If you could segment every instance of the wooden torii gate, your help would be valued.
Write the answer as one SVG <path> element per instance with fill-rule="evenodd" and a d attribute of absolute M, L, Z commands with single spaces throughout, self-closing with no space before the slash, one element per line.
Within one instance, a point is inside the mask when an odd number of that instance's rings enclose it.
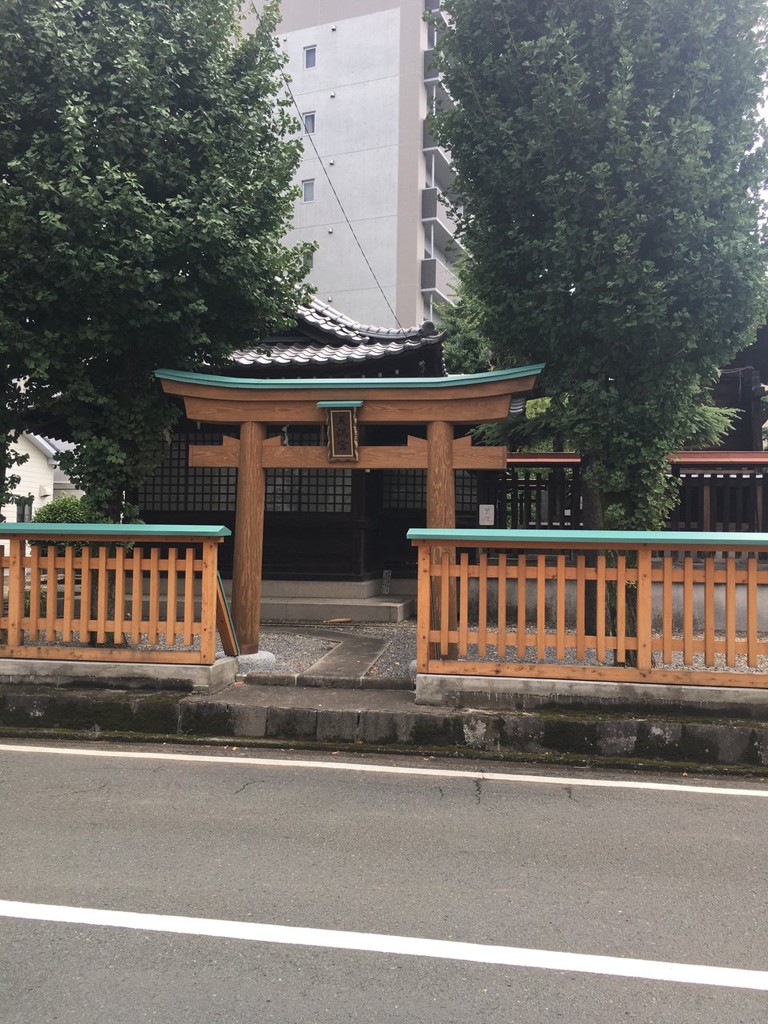
<path fill-rule="evenodd" d="M 189 420 L 241 428 L 239 439 L 224 436 L 222 446 L 199 446 L 189 449 L 191 467 L 226 467 L 238 469 L 232 602 L 233 617 L 243 653 L 258 652 L 259 639 L 266 468 L 357 469 L 426 469 L 427 529 L 455 528 L 455 469 L 505 469 L 507 453 L 504 447 L 473 446 L 469 437 L 455 438 L 453 428 L 506 419 L 513 405 L 531 397 L 543 364 L 485 373 L 434 378 L 260 379 L 256 380 L 168 370 L 155 371 L 165 393 L 183 398 Z M 358 445 L 357 425 L 379 424 L 409 426 L 426 425 L 426 439 L 410 436 L 403 446 Z M 328 446 L 287 446 L 280 436 L 267 438 L 267 426 L 288 424 L 327 425 Z"/>

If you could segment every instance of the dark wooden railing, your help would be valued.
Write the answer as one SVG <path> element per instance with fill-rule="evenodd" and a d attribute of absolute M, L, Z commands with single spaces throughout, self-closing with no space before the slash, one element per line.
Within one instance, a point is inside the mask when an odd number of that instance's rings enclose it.
<path fill-rule="evenodd" d="M 768 532 L 768 452 L 707 452 L 677 452 L 669 457 L 670 475 L 679 480 L 679 500 L 669 519 L 669 528 L 674 531 L 733 532 Z M 510 456 L 504 482 L 504 525 L 511 529 L 577 529 L 583 525 L 580 465 L 580 457 L 573 453 L 516 453 Z"/>
<path fill-rule="evenodd" d="M 581 526 L 581 500 L 580 457 L 572 453 L 518 453 L 510 457 L 505 477 L 505 496 L 504 505 L 506 516 L 505 526 L 511 529 L 572 529 Z"/>
<path fill-rule="evenodd" d="M 683 452 L 670 456 L 671 472 L 680 482 L 680 500 L 670 519 L 671 529 L 725 532 L 764 532 L 768 527 L 768 452 Z"/>

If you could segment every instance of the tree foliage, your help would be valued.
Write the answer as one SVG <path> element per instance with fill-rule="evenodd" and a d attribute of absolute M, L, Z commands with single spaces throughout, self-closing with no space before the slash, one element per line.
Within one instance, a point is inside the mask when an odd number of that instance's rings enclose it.
<path fill-rule="evenodd" d="M 241 35 L 237 0 L 4 0 L 0 13 L 0 447 L 29 422 L 30 410 L 58 415 L 79 447 L 62 462 L 100 511 L 119 511 L 119 495 L 137 485 L 156 466 L 174 415 L 151 376 L 158 366 L 188 368 L 219 364 L 233 350 L 287 325 L 303 295 L 304 247 L 288 251 L 280 241 L 289 223 L 293 196 L 291 178 L 300 156 L 292 119 L 279 95 L 281 59 L 273 43 L 277 6 L 269 5 L 254 36 Z"/>
<path fill-rule="evenodd" d="M 438 44 L 440 69 L 455 105 L 438 114 L 435 127 L 440 141 L 451 149 L 457 172 L 456 193 L 463 210 L 461 229 L 470 256 L 462 273 L 466 293 L 483 311 L 481 330 L 505 364 L 545 360 L 550 428 L 579 448 L 607 527 L 658 528 L 674 497 L 665 475 L 666 456 L 703 431 L 711 436 L 723 426 L 723 416 L 709 409 L 707 395 L 718 369 L 748 342 L 765 308 L 765 247 L 760 222 L 760 190 L 766 175 L 765 127 L 759 112 L 766 62 L 764 0 L 443 0 L 450 22 Z"/>
<path fill-rule="evenodd" d="M 445 335 L 443 350 L 446 367 L 450 373 L 469 373 L 484 372 L 492 368 L 496 360 L 489 341 L 483 334 L 484 309 L 471 294 L 466 293 L 459 296 L 454 304 L 446 304 L 440 308 L 440 326 Z"/>

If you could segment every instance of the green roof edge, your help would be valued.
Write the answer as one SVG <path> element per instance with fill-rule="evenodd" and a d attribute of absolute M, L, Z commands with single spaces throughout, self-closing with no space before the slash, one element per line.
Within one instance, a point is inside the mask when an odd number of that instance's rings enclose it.
<path fill-rule="evenodd" d="M 337 378 L 331 379 L 305 378 L 253 379 L 221 376 L 165 369 L 154 370 L 155 378 L 183 383 L 229 388 L 275 390 L 295 389 L 300 390 L 326 390 L 342 388 L 348 390 L 368 390 L 377 388 L 402 389 L 429 388 L 451 388 L 513 379 L 542 373 L 545 363 L 508 369 L 442 377 L 413 378 L 403 377 L 379 378 Z"/>
<path fill-rule="evenodd" d="M 768 534 L 758 533 L 742 533 L 734 534 L 709 532 L 561 530 L 436 529 L 424 528 L 412 528 L 406 533 L 409 540 L 452 541 L 464 544 L 491 545 L 500 542 L 555 543 L 564 548 L 599 543 L 610 549 L 611 545 L 650 545 L 657 549 L 684 544 L 694 550 L 700 546 L 732 547 L 737 546 L 768 548 Z"/>
<path fill-rule="evenodd" d="M 184 537 L 205 538 L 228 537 L 232 532 L 224 526 L 206 525 L 189 526 L 176 524 L 172 525 L 156 524 L 64 523 L 37 523 L 0 523 L 0 537 L 23 535 L 32 537 L 46 535 L 89 537 L 109 536 L 114 537 L 119 536 L 143 538 L 160 537 Z"/>

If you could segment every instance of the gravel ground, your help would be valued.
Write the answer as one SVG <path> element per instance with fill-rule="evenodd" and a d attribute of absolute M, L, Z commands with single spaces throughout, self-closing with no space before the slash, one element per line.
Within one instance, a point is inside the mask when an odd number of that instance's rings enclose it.
<path fill-rule="evenodd" d="M 297 633 L 271 632 L 268 628 L 261 630 L 259 645 L 261 650 L 275 655 L 276 663 L 274 671 L 282 673 L 295 673 L 304 671 L 336 646 L 334 642 L 312 636 L 307 626 L 307 633 Z"/>
<path fill-rule="evenodd" d="M 349 623 L 337 628 L 322 625 L 323 632 L 331 630 L 340 634 L 340 640 L 348 634 L 385 639 L 389 641 L 386 649 L 367 673 L 368 677 L 400 679 L 409 678 L 409 666 L 416 656 L 416 621 L 387 624 L 371 624 Z M 261 633 L 260 648 L 276 655 L 277 661 L 276 672 L 296 672 L 305 670 L 335 646 L 333 641 L 313 636 L 313 624 L 296 623 L 296 633 L 271 632 L 267 626 Z"/>
<path fill-rule="evenodd" d="M 367 677 L 399 679 L 409 679 L 409 666 L 416 658 L 416 621 L 410 620 L 405 622 L 389 624 L 370 624 L 350 623 L 338 626 L 339 634 L 350 634 L 387 639 L 387 648 L 367 673 Z M 278 671 L 302 671 L 333 647 L 333 642 L 312 637 L 312 624 L 297 624 L 295 633 L 269 633 L 268 629 L 263 632 L 263 648 L 278 655 Z M 574 648 L 566 649 L 565 659 L 557 659 L 555 647 L 547 646 L 543 662 L 551 664 L 581 664 L 595 666 L 600 664 L 593 651 L 587 651 L 582 662 L 577 661 Z M 768 672 L 768 658 L 760 656 L 757 669 L 749 669 L 742 655 L 737 656 L 735 668 L 729 669 L 725 664 L 725 656 L 718 654 L 710 671 L 719 672 L 737 671 L 744 672 Z M 510 662 L 522 660 L 532 663 L 538 661 L 536 647 L 526 647 L 524 660 L 517 658 L 517 645 L 510 645 L 505 652 L 504 660 Z M 681 652 L 677 652 L 669 666 L 663 665 L 659 652 L 654 654 L 654 665 L 658 668 L 684 668 Z M 705 669 L 703 655 L 696 653 L 691 670 Z M 492 661 L 496 658 L 496 648 L 490 645 L 483 660 Z M 468 650 L 467 660 L 477 660 L 479 656 L 475 646 Z M 613 655 L 609 653 L 602 664 L 610 667 L 613 663 Z"/>

